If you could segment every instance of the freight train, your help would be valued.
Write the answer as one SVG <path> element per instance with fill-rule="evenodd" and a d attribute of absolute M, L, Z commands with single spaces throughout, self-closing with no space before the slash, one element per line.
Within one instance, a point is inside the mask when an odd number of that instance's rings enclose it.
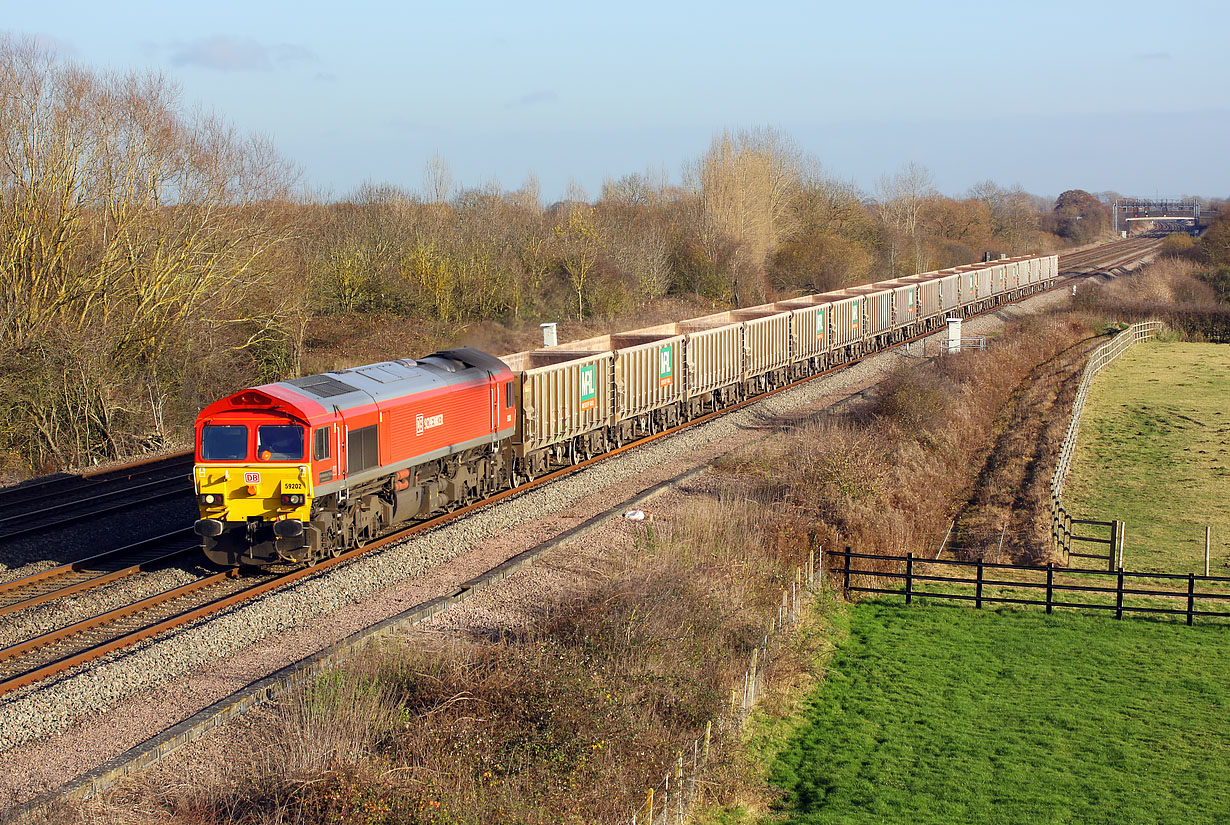
<path fill-rule="evenodd" d="M 465 347 L 414 360 L 401 359 L 245 389 L 206 407 L 197 418 L 194 481 L 201 517 L 194 525 L 207 558 L 220 565 L 266 566 L 283 562 L 312 564 L 362 545 L 395 523 L 431 517 L 740 401 L 941 327 L 949 316 L 966 317 L 1054 286 L 1059 271 L 1056 255 L 1011 258 L 911 276 L 498 357 Z"/>

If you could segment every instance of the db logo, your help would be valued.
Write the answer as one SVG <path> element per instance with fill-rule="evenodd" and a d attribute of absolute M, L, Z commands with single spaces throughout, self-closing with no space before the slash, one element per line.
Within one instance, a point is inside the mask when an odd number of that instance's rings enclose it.
<path fill-rule="evenodd" d="M 244 479 L 245 483 L 251 485 L 261 483 L 261 474 L 258 472 L 245 472 Z"/>
<path fill-rule="evenodd" d="M 426 417 L 419 413 L 416 418 L 416 435 L 422 435 L 425 430 L 440 426 L 444 423 L 444 418 L 443 414 L 439 414 Z"/>

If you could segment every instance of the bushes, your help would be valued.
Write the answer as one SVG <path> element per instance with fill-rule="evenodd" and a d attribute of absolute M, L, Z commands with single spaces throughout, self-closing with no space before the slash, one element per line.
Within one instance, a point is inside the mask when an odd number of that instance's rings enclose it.
<path fill-rule="evenodd" d="M 1096 286 L 1083 287 L 1078 293 L 1076 306 L 1122 321 L 1162 320 L 1189 340 L 1230 341 L 1230 307 L 1219 299 L 1219 286 L 1225 283 L 1219 269 L 1210 272 L 1195 261 L 1178 258 L 1165 258 L 1146 267 L 1140 272 Z"/>

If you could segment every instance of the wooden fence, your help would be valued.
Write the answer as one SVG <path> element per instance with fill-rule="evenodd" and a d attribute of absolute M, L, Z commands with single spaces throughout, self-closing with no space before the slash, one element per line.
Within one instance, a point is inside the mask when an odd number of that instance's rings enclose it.
<path fill-rule="evenodd" d="M 1070 563 L 1072 558 L 1096 560 L 1110 573 L 1122 565 L 1123 549 L 1123 527 L 1121 523 L 1083 519 L 1074 519 L 1063 503 L 1062 493 L 1075 448 L 1082 414 L 1094 376 L 1136 343 L 1152 339 L 1165 326 L 1161 321 L 1147 321 L 1134 324 L 1120 332 L 1092 352 L 1081 379 L 1057 465 L 1050 484 L 1053 547 Z M 1082 527 L 1107 528 L 1110 532 L 1109 539 L 1081 532 Z M 1107 548 L 1105 553 L 1083 552 L 1089 544 L 1102 545 Z M 1079 543 L 1079 549 L 1074 551 L 1074 543 Z"/>
<path fill-rule="evenodd" d="M 843 551 L 825 551 L 820 563 L 828 576 L 837 580 L 845 592 L 903 596 L 907 604 L 926 598 L 973 602 L 977 609 L 988 603 L 1043 606 L 1048 614 L 1055 608 L 1113 611 L 1117 619 L 1129 613 L 1183 616 L 1189 626 L 1197 619 L 1230 618 L 1230 577 L 1099 570 L 1055 566 L 1052 562 L 1043 567 L 974 561 L 916 558 L 912 556 L 880 556 L 856 553 L 847 548 Z M 903 583 L 899 588 L 886 586 L 891 580 Z"/>

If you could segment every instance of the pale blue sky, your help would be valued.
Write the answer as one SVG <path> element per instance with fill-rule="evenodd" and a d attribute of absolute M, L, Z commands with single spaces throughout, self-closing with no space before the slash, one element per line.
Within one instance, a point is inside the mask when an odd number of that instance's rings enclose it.
<path fill-rule="evenodd" d="M 832 174 L 870 190 L 878 176 L 913 160 L 930 168 L 940 189 L 954 194 L 985 178 L 1050 196 L 1070 187 L 1148 195 L 1230 195 L 1230 48 L 1230 2 L 1193 0 L 1184 3 L 1021 0 L 1014 2 L 762 2 L 758 3 L 412 2 L 129 2 L 0 0 L 0 30 L 49 39 L 73 59 L 98 68 L 153 68 L 180 83 L 185 101 L 215 110 L 246 131 L 264 132 L 303 169 L 305 183 L 340 196 L 367 179 L 420 189 L 424 161 L 437 150 L 449 161 L 458 184 L 472 186 L 493 178 L 514 189 L 530 171 L 539 175 L 545 199 L 558 198 L 573 177 L 595 197 L 604 178 L 665 167 L 674 179 L 721 128 L 772 126 L 791 136 Z"/>

